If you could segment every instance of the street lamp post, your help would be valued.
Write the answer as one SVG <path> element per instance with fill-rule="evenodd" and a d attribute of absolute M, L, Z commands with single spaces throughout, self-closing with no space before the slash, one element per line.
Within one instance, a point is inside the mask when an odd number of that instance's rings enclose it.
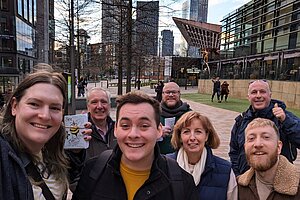
<path fill-rule="evenodd" d="M 71 0 L 71 7 L 70 12 L 71 17 L 70 24 L 70 56 L 71 80 L 71 104 L 69 108 L 68 107 L 69 113 L 70 114 L 74 114 L 76 113 L 75 106 L 75 65 L 74 67 L 75 63 L 74 49 L 75 48 L 74 43 L 74 0 Z"/>

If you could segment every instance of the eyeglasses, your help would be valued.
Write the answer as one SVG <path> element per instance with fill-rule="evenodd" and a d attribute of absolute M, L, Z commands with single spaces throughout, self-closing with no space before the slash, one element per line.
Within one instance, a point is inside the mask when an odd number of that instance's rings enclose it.
<path fill-rule="evenodd" d="M 179 94 L 179 91 L 164 91 L 163 93 L 167 95 L 175 95 Z"/>
<path fill-rule="evenodd" d="M 268 83 L 267 82 L 267 80 L 265 79 L 259 79 L 257 80 L 253 80 L 249 82 L 249 85 L 253 84 L 252 83 L 260 81 Z"/>

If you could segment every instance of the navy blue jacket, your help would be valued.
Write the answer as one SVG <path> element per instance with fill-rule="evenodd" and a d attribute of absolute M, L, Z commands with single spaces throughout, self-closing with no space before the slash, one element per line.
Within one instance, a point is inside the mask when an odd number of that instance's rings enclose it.
<path fill-rule="evenodd" d="M 25 165 L 29 164 L 29 160 L 25 154 L 21 154 L 13 149 L 6 139 L 5 140 L 1 134 L 0 137 L 0 199 L 11 200 L 34 200 L 33 195 L 32 186 L 28 178 L 27 179 L 27 174 L 25 170 Z"/>
<path fill-rule="evenodd" d="M 200 195 L 200 199 L 215 200 L 226 200 L 227 198 L 227 192 L 229 180 L 230 178 L 231 166 L 230 162 L 227 161 L 223 159 L 213 155 L 211 148 L 206 146 L 207 152 L 207 157 L 206 161 L 205 168 L 201 176 L 200 182 L 197 186 Z M 178 151 L 171 154 L 166 155 L 176 160 Z"/>
<path fill-rule="evenodd" d="M 283 145 L 281 153 L 283 155 L 291 162 L 295 160 L 297 156 L 297 149 L 295 148 L 300 148 L 300 119 L 298 118 L 290 112 L 285 110 L 287 106 L 281 101 L 272 99 L 269 106 L 265 109 L 254 112 L 251 106 L 243 114 L 243 116 L 239 115 L 236 119 L 236 121 L 231 132 L 230 149 L 229 156 L 232 163 L 232 167 L 234 172 L 237 176 L 243 173 L 249 169 L 246 158 L 244 148 L 245 138 L 245 134 L 244 132 L 248 124 L 254 119 L 259 117 L 262 118 L 266 118 L 272 120 L 276 125 L 280 133 L 280 140 L 282 141 Z M 273 114 L 272 109 L 275 103 L 285 111 L 286 118 L 282 124 Z"/>

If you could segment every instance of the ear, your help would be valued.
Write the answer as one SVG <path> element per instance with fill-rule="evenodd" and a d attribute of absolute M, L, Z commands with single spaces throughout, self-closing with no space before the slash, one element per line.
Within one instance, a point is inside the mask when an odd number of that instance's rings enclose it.
<path fill-rule="evenodd" d="M 158 131 L 157 138 L 158 140 L 161 136 L 162 137 L 163 134 L 162 129 L 162 124 L 160 123 L 158 127 Z"/>
<path fill-rule="evenodd" d="M 278 141 L 277 145 L 278 151 L 278 155 L 280 155 L 281 154 L 282 146 L 283 145 L 281 141 Z"/>
<path fill-rule="evenodd" d="M 116 135 L 117 127 L 117 122 L 116 120 L 114 127 L 114 135 L 117 139 L 117 133 Z"/>
<path fill-rule="evenodd" d="M 16 98 L 14 96 L 11 101 L 11 112 L 12 116 L 16 116 L 17 110 L 17 104 L 18 106 Z"/>

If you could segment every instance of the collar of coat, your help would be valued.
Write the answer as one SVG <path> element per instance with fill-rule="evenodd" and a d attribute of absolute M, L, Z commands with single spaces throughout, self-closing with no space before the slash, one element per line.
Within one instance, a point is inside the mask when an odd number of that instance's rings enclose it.
<path fill-rule="evenodd" d="M 287 160 L 284 156 L 280 155 L 279 157 L 279 161 L 275 176 L 273 185 L 274 189 L 277 193 L 289 195 L 296 195 L 298 190 L 299 183 L 300 177 L 300 172 L 295 165 L 294 165 Z M 254 176 L 255 172 L 253 168 L 251 168 L 243 174 L 238 177 L 238 184 L 244 186 L 248 186 L 251 180 Z"/>

